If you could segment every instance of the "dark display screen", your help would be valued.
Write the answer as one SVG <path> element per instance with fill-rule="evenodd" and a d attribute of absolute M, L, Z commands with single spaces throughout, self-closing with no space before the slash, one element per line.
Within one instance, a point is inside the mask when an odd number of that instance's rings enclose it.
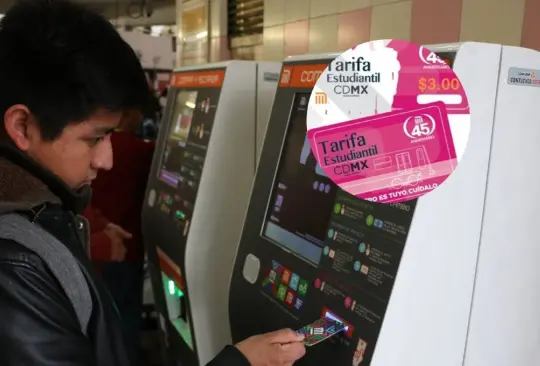
<path fill-rule="evenodd" d="M 197 91 L 178 91 L 174 106 L 165 148 L 163 152 L 161 166 L 158 173 L 158 178 L 164 182 L 171 185 L 177 189 L 179 183 L 184 181 L 185 173 L 193 161 L 188 161 L 185 157 L 188 149 L 186 149 L 191 128 L 194 111 L 196 107 L 197 95 Z"/>
<path fill-rule="evenodd" d="M 264 236 L 314 264 L 318 264 L 323 251 L 327 228 L 335 198 L 337 188 L 325 174 L 317 163 L 311 151 L 306 132 L 306 117 L 309 94 L 296 94 L 290 116 L 288 134 L 286 138 L 279 168 L 277 172 L 275 187 L 269 205 L 266 222 L 262 232 Z M 306 206 L 316 207 L 316 210 L 305 210 Z"/>
<path fill-rule="evenodd" d="M 158 179 L 171 188 L 160 191 L 158 199 L 158 207 L 162 212 L 171 216 L 183 229 L 184 237 L 188 233 L 190 221 L 192 215 L 206 156 L 215 114 L 215 108 L 217 104 L 217 98 L 210 98 L 215 95 L 209 88 L 200 90 L 179 90 L 176 94 L 169 125 L 169 129 L 166 139 L 157 175 Z"/>

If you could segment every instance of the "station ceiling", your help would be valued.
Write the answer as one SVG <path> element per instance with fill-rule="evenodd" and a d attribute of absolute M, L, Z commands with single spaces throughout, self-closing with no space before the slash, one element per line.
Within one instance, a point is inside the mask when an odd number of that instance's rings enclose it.
<path fill-rule="evenodd" d="M 129 26 L 174 25 L 176 22 L 176 4 L 175 0 L 72 0 L 72 1 L 83 4 L 102 14 L 116 24 L 124 26 Z M 14 2 L 14 0 L 0 0 L 0 13 L 5 12 Z"/>

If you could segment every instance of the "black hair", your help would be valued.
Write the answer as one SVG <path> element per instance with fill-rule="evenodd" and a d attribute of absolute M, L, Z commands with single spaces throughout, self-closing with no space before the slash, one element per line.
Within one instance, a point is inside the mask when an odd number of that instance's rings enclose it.
<path fill-rule="evenodd" d="M 68 125 L 80 123 L 88 119 L 99 110 L 118 112 L 133 108 L 140 109 L 148 100 L 149 88 L 139 60 L 133 49 L 124 41 L 111 23 L 100 15 L 79 5 L 62 0 L 22 0 L 8 10 L 0 22 L 0 111 L 2 120 L 7 109 L 16 104 L 26 105 L 37 120 L 43 139 L 50 140 L 57 138 Z"/>

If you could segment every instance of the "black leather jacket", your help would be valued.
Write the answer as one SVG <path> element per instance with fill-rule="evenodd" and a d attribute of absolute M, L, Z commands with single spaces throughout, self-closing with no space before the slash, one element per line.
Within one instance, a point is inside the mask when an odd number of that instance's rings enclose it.
<path fill-rule="evenodd" d="M 93 300 L 93 310 L 88 329 L 88 337 L 82 334 L 79 322 L 71 303 L 54 277 L 40 257 L 17 243 L 0 239 L 0 366 L 129 366 L 123 343 L 119 317 L 108 291 L 98 276 L 87 255 L 89 233 L 86 220 L 76 214 L 83 211 L 89 199 L 89 192 L 74 192 L 68 188 L 56 177 L 40 167 L 19 151 L 13 148 L 0 145 L 0 215 L 11 212 L 18 212 L 23 214 L 59 239 L 73 254 L 86 278 Z M 249 363 L 235 347 L 227 347 L 211 362 L 211 366 L 249 366 Z"/>
<path fill-rule="evenodd" d="M 0 214 L 11 212 L 20 212 L 60 240 L 74 254 L 87 280 L 93 299 L 93 312 L 89 324 L 88 337 L 83 335 L 75 311 L 62 288 L 39 256 L 15 242 L 0 239 L 0 342 L 2 349 L 0 353 L 0 366 L 18 365 L 33 366 L 129 366 L 124 349 L 119 317 L 107 291 L 86 254 L 88 231 L 86 220 L 76 215 L 86 204 L 89 192 L 73 193 L 51 174 L 42 169 L 19 152 L 6 148 L 0 148 Z"/>

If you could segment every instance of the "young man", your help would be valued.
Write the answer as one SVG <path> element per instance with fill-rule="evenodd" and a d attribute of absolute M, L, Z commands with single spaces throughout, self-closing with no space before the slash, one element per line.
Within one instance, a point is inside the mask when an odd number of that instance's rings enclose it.
<path fill-rule="evenodd" d="M 12 240 L 0 240 L 0 365 L 81 366 L 129 366 L 122 338 L 119 317 L 108 292 L 91 264 L 87 254 L 88 228 L 78 214 L 84 210 L 89 200 L 90 184 L 100 170 L 109 170 L 112 164 L 112 152 L 109 133 L 118 125 L 123 111 L 143 105 L 148 91 L 146 80 L 136 55 L 108 21 L 80 6 L 52 0 L 17 2 L 0 22 L 0 113 L 2 117 L 0 132 L 0 214 L 17 213 L 51 234 L 79 267 L 91 296 L 91 315 L 87 331 L 83 332 L 79 319 L 67 290 L 41 255 Z M 216 366 L 269 365 L 290 365 L 305 352 L 300 336 L 288 329 L 274 333 L 251 337 L 235 346 L 228 346 L 211 363 Z M 70 287 L 71 294 L 79 288 Z"/>
<path fill-rule="evenodd" d="M 125 112 L 117 131 L 111 134 L 111 143 L 114 153 L 112 170 L 99 172 L 97 179 L 91 184 L 93 192 L 91 206 L 84 214 L 93 230 L 100 230 L 92 233 L 90 240 L 90 256 L 92 260 L 101 271 L 102 276 L 122 316 L 122 322 L 130 364 L 134 366 L 140 365 L 141 354 L 140 343 L 141 316 L 143 309 L 144 251 L 141 228 L 141 215 L 148 177 L 150 172 L 155 144 L 136 137 L 143 118 L 139 110 Z M 122 254 L 119 248 L 124 250 L 125 257 L 121 257 L 114 254 Z"/>

